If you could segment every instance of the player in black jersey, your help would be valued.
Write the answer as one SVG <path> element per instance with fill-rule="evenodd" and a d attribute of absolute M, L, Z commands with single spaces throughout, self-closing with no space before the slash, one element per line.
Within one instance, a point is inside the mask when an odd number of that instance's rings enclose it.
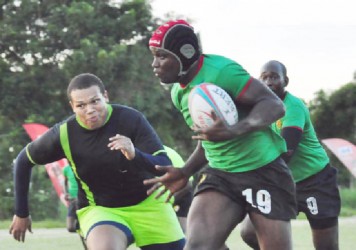
<path fill-rule="evenodd" d="M 9 231 L 17 241 L 24 241 L 27 229 L 31 232 L 31 220 L 28 205 L 28 195 L 31 170 L 34 165 L 44 165 L 65 158 L 69 161 L 78 183 L 78 209 L 77 213 L 80 226 L 89 249 L 126 249 L 133 242 L 142 249 L 149 250 L 159 249 L 163 250 L 182 249 L 185 241 L 183 233 L 171 204 L 165 203 L 165 199 L 158 200 L 154 198 L 155 194 L 147 196 L 148 187 L 143 184 L 143 180 L 154 177 L 159 174 L 155 169 L 155 165 L 171 165 L 170 161 L 157 134 L 142 114 L 136 110 L 127 106 L 108 104 L 108 95 L 102 82 L 97 76 L 86 73 L 74 77 L 69 84 L 67 91 L 68 96 L 74 115 L 55 125 L 43 135 L 26 146 L 19 154 L 15 163 L 15 214 Z"/>

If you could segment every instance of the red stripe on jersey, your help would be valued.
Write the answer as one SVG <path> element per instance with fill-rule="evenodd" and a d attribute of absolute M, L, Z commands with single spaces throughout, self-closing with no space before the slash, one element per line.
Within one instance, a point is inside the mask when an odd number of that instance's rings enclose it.
<path fill-rule="evenodd" d="M 240 93 L 237 97 L 236 100 L 238 100 L 247 90 L 253 79 L 251 76 L 250 78 L 247 83 L 246 83 L 244 87 Z"/>

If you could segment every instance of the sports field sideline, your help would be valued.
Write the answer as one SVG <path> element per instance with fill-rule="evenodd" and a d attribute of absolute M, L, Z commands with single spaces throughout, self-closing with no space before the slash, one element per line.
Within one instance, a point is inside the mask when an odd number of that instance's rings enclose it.
<path fill-rule="evenodd" d="M 33 234 L 29 233 L 27 234 L 25 243 L 16 242 L 9 233 L 8 230 L 0 230 L 0 250 L 78 250 L 83 249 L 79 237 L 74 233 L 68 233 L 65 228 L 45 229 L 33 228 Z M 339 232 L 340 250 L 352 250 L 356 249 L 356 238 L 355 234 L 356 230 L 356 217 L 352 217 L 340 218 L 339 223 L 340 228 Z M 310 230 L 307 220 L 292 220 L 293 242 L 294 250 L 313 250 Z M 250 249 L 247 245 L 243 243 L 239 235 L 239 228 L 236 228 L 229 238 L 227 244 L 231 250 L 245 250 Z M 131 246 L 128 250 L 137 250 L 138 248 Z"/>

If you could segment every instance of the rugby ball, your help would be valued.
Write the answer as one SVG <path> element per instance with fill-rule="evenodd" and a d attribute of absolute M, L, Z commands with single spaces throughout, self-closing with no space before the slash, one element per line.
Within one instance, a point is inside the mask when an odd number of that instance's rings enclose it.
<path fill-rule="evenodd" d="M 190 115 L 194 124 L 201 128 L 206 128 L 211 126 L 214 122 L 211 114 L 213 110 L 217 116 L 224 121 L 227 126 L 231 126 L 237 123 L 238 119 L 238 114 L 237 109 L 234 102 L 227 92 L 223 89 L 215 84 L 207 83 L 203 83 L 194 87 L 189 94 L 188 105 Z"/>

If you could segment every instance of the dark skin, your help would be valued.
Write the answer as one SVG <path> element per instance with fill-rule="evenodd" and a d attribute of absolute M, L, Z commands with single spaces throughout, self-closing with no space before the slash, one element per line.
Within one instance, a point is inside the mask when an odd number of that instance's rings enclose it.
<path fill-rule="evenodd" d="M 286 92 L 285 87 L 289 84 L 289 79 L 283 70 L 283 66 L 277 61 L 268 61 L 261 69 L 260 80 L 268 86 L 279 98 L 284 99 Z M 316 250 L 338 250 L 338 225 L 333 227 L 322 229 L 315 229 L 311 228 L 313 239 L 313 243 Z M 287 162 L 292 158 L 293 154 L 299 143 L 302 137 L 302 132 L 295 128 L 283 128 L 281 134 L 286 141 L 289 154 L 284 157 Z M 255 228 L 250 218 L 247 216 L 242 224 L 241 235 L 245 242 L 254 249 L 260 249 L 257 238 Z"/>
<path fill-rule="evenodd" d="M 283 73 L 283 69 L 281 65 L 278 63 L 273 61 L 267 63 L 262 67 L 260 77 L 259 79 L 277 95 L 280 99 L 284 99 L 284 97 L 286 93 L 285 87 L 287 86 L 289 82 L 289 78 Z"/>
<path fill-rule="evenodd" d="M 276 61 L 270 61 L 265 64 L 261 69 L 260 80 L 268 87 L 282 100 L 283 100 L 286 94 L 285 87 L 289 84 L 289 79 L 283 70 L 283 66 Z M 302 131 L 292 127 L 287 127 L 282 130 L 281 134 L 284 138 L 287 144 L 287 152 L 283 154 L 283 158 L 287 164 L 290 160 L 299 143 L 302 138 Z"/>
<path fill-rule="evenodd" d="M 148 192 L 150 194 L 163 185 L 165 189 L 158 194 L 158 197 L 168 190 L 171 192 L 168 199 L 187 184 L 189 177 L 204 167 L 207 162 L 204 150 L 201 145 L 201 140 L 218 141 L 226 140 L 266 127 L 284 115 L 284 107 L 279 98 L 257 79 L 252 79 L 251 83 L 244 94 L 238 101 L 239 103 L 246 104 L 253 106 L 252 110 L 248 116 L 232 127 L 229 128 L 225 126 L 224 122 L 213 114 L 214 119 L 214 123 L 212 127 L 202 129 L 195 127 L 192 128 L 195 133 L 192 139 L 197 141 L 197 146 L 182 168 L 176 168 L 172 166 L 158 166 L 156 168 L 166 173 L 162 176 L 154 179 L 146 180 L 145 184 L 155 184 Z M 197 249 L 212 250 L 221 249 L 233 229 L 242 221 L 246 214 L 245 208 L 236 203 L 226 196 L 214 190 L 207 190 L 194 197 L 188 216 L 187 233 L 186 231 L 187 242 L 184 250 Z M 257 229 L 259 241 L 263 249 L 283 250 L 291 249 L 290 226 L 289 221 L 281 221 L 268 219 L 256 213 L 251 212 L 250 215 Z M 182 76 L 178 76 L 179 68 L 179 62 L 173 55 L 163 50 L 153 47 L 150 48 L 154 58 L 152 64 L 153 70 L 156 75 L 163 83 L 168 84 L 178 82 L 184 85 L 188 84 L 194 77 L 197 71 L 198 63 L 193 64 L 187 74 Z M 210 200 L 214 200 L 213 204 Z"/>

